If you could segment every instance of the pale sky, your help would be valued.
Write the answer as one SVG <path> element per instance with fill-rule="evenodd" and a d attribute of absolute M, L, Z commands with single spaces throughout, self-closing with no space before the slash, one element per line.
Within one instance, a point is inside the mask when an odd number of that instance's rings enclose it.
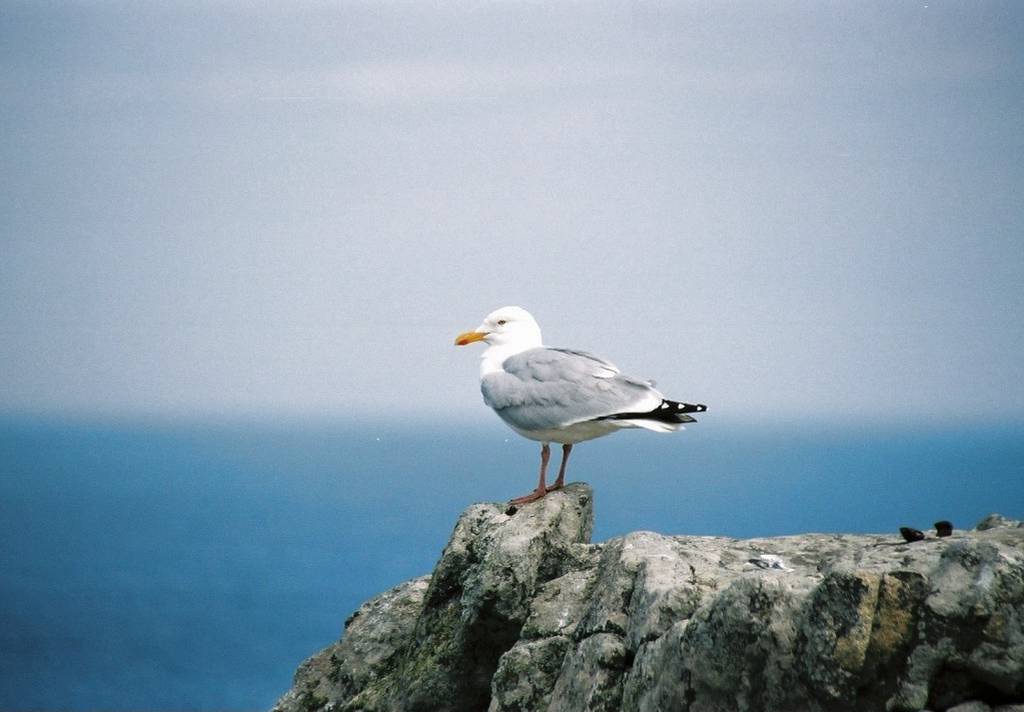
<path fill-rule="evenodd" d="M 916 419 L 1019 418 L 1024 412 L 1024 4 L 1018 2 L 696 3 L 125 3 L 0 3 L 0 411 L 78 415 L 388 417 L 486 419 L 477 386 L 478 350 L 454 348 L 451 339 L 498 306 L 517 303 L 535 313 L 549 345 L 591 349 L 638 376 L 655 378 L 665 394 L 741 418 Z"/>

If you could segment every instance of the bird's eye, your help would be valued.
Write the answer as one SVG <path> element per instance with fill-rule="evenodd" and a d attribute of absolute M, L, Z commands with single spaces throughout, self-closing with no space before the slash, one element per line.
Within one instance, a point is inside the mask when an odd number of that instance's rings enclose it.
<path fill-rule="evenodd" d="M 503 320 L 499 320 L 497 323 L 498 326 L 502 326 L 506 324 L 506 320 L 502 319 Z"/>

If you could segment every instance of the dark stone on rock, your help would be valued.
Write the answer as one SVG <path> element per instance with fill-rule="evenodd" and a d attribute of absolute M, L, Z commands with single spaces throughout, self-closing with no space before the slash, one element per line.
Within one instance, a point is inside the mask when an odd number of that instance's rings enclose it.
<path fill-rule="evenodd" d="M 952 523 L 946 520 L 935 522 L 934 526 L 938 537 L 946 537 L 951 535 L 953 531 L 953 527 Z"/>
<path fill-rule="evenodd" d="M 577 483 L 506 515 L 504 505 L 476 504 L 464 511 L 432 575 L 412 580 L 367 602 L 349 619 L 342 639 L 299 666 L 294 685 L 275 706 L 276 712 L 597 712 L 856 711 L 1024 712 L 1024 546 L 1024 528 L 1003 524 L 930 540 L 927 546 L 896 545 L 885 535 L 806 535 L 748 540 L 636 532 L 595 545 L 588 543 L 592 526 L 591 490 Z"/>
<path fill-rule="evenodd" d="M 923 540 L 926 536 L 922 531 L 908 527 L 900 527 L 899 531 L 904 540 L 908 542 L 914 542 Z"/>

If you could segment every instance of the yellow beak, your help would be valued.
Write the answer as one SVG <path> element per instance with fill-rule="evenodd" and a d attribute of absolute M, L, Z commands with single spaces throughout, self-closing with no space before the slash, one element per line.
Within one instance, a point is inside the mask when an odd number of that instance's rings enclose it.
<path fill-rule="evenodd" d="M 473 331 L 469 331 L 458 335 L 455 340 L 455 345 L 460 346 L 464 346 L 471 343 L 484 340 L 487 334 L 483 332 Z"/>

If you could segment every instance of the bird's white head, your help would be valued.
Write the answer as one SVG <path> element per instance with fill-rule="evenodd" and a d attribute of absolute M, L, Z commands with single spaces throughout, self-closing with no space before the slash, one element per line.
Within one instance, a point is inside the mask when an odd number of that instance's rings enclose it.
<path fill-rule="evenodd" d="M 511 353 L 541 346 L 542 342 L 540 328 L 531 314 L 521 307 L 507 306 L 498 309 L 487 315 L 481 325 L 474 330 L 460 334 L 455 340 L 456 345 L 463 346 L 478 341 L 483 341 L 492 347 L 496 346 L 507 347 Z"/>

